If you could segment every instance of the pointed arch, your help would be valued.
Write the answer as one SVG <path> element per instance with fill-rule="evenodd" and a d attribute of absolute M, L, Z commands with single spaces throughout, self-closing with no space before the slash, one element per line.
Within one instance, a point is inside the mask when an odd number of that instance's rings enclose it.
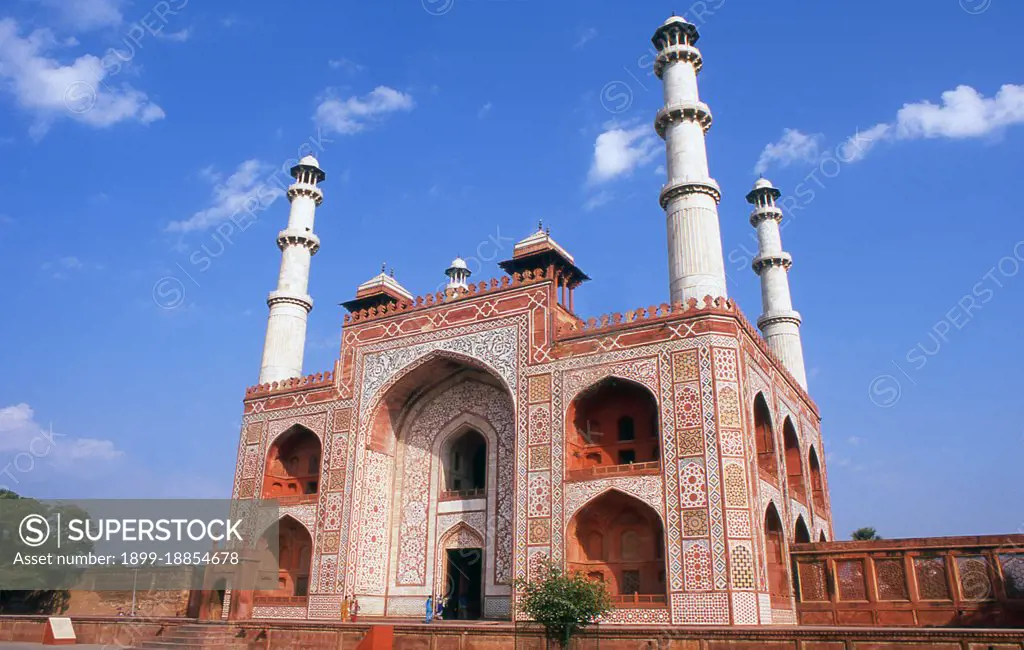
<path fill-rule="evenodd" d="M 783 438 L 785 454 L 786 476 L 791 498 L 794 498 L 801 503 L 806 504 L 806 486 L 800 444 L 792 419 L 787 416 L 784 421 L 783 428 Z"/>
<path fill-rule="evenodd" d="M 275 437 L 269 445 L 265 461 L 264 478 L 262 496 L 266 499 L 279 499 L 289 502 L 314 502 L 319 491 L 320 483 L 322 455 L 322 444 L 320 438 L 310 429 L 300 424 L 294 424 Z"/>
<path fill-rule="evenodd" d="M 425 353 L 393 373 L 369 399 L 365 413 L 371 414 L 366 420 L 360 435 L 368 448 L 392 455 L 394 451 L 395 436 L 400 429 L 403 418 L 428 399 L 430 393 L 435 393 L 457 382 L 460 376 L 472 374 L 483 382 L 497 386 L 508 395 L 514 406 L 516 398 L 515 393 L 508 380 L 498 369 L 480 359 L 448 350 L 436 349 Z"/>
<path fill-rule="evenodd" d="M 313 543 L 310 531 L 300 520 L 286 514 L 268 527 L 261 536 L 275 558 L 277 570 L 277 589 L 271 592 L 260 594 L 271 596 L 304 597 L 308 595 Z M 270 538 L 276 534 L 276 540 Z"/>
<path fill-rule="evenodd" d="M 785 534 L 781 518 L 778 511 L 773 503 L 769 503 L 765 511 L 764 520 L 765 549 L 767 562 L 768 578 L 768 585 L 773 606 L 779 608 L 788 607 L 790 594 L 789 577 L 785 559 Z"/>
<path fill-rule="evenodd" d="M 609 374 L 578 391 L 568 403 L 565 416 L 566 468 L 571 472 L 593 472 L 599 467 L 638 465 L 656 462 L 661 456 L 660 445 L 659 408 L 657 397 L 647 385 Z"/>
<path fill-rule="evenodd" d="M 639 499 L 620 490 L 612 488 L 604 491 L 590 500 L 574 514 L 567 524 L 566 547 L 566 559 L 569 567 L 606 582 L 616 602 L 622 605 L 635 602 L 664 602 L 666 592 L 665 571 L 665 530 L 660 514 L 653 508 Z"/>
<path fill-rule="evenodd" d="M 824 512 L 826 508 L 824 486 L 820 464 L 816 450 L 813 444 L 809 447 L 808 460 L 808 465 L 811 485 L 812 499 L 816 515 Z"/>
<path fill-rule="evenodd" d="M 486 359 L 443 348 L 433 348 L 420 351 L 407 349 L 385 352 L 370 357 L 365 363 L 362 402 L 365 406 L 364 413 L 374 413 L 386 402 L 403 403 L 413 396 L 416 388 L 427 383 L 437 383 L 436 370 L 446 367 L 451 371 L 469 368 L 478 370 L 494 378 L 515 402 L 516 396 L 515 386 L 516 376 L 515 367 L 503 368 L 495 365 Z M 441 344 L 456 345 L 465 341 L 461 338 L 442 340 Z M 493 330 L 489 334 L 497 334 L 500 330 Z M 516 347 L 513 342 L 511 352 Z"/>
<path fill-rule="evenodd" d="M 794 526 L 794 538 L 793 536 L 794 543 L 811 543 L 811 537 L 810 532 L 802 515 L 799 515 Z"/>
<path fill-rule="evenodd" d="M 823 530 L 819 532 L 819 542 L 824 543 L 828 541 L 826 534 L 824 530 Z"/>
<path fill-rule="evenodd" d="M 762 392 L 758 392 L 754 399 L 753 408 L 754 431 L 759 474 L 764 477 L 777 483 L 779 475 L 776 447 L 771 414 L 766 398 Z"/>

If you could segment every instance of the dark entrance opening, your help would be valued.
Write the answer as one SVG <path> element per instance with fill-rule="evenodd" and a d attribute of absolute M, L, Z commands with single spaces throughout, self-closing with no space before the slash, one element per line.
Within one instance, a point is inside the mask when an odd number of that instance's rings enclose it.
<path fill-rule="evenodd" d="M 479 548 L 447 549 L 446 556 L 447 591 L 443 619 L 474 620 L 481 618 L 483 550 Z"/>

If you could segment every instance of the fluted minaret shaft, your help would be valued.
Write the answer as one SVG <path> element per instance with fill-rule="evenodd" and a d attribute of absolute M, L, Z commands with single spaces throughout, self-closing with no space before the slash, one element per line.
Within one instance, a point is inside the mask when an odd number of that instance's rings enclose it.
<path fill-rule="evenodd" d="M 308 315 L 314 305 L 308 290 L 311 257 L 319 250 L 320 241 L 313 231 L 316 207 L 322 203 L 323 193 L 317 184 L 326 178 L 315 158 L 306 155 L 290 172 L 296 180 L 288 189 L 290 210 L 287 228 L 279 233 L 277 242 L 282 254 L 277 289 L 269 294 L 267 301 L 270 310 L 261 366 L 259 383 L 268 383 L 301 376 Z"/>
<path fill-rule="evenodd" d="M 665 106 L 658 112 L 655 121 L 656 132 L 665 139 L 667 182 L 660 195 L 660 202 L 667 215 L 668 250 L 671 300 L 675 302 L 696 298 L 727 296 L 726 282 L 718 213 L 720 193 L 717 183 L 709 176 L 705 136 L 711 125 L 710 109 L 698 97 L 697 75 L 702 66 L 701 52 L 694 46 L 699 37 L 697 27 L 678 17 L 672 17 L 657 30 L 652 40 L 658 52 L 654 71 L 663 82 Z"/>
<path fill-rule="evenodd" d="M 798 382 L 806 389 L 807 383 L 800 333 L 801 315 L 793 309 L 788 277 L 788 272 L 792 264 L 792 257 L 782 249 L 780 230 L 780 224 L 783 214 L 777 203 L 781 192 L 764 179 L 759 179 L 746 198 L 754 207 L 750 217 L 751 225 L 757 229 L 758 241 L 758 254 L 751 265 L 761 280 L 763 312 L 757 323 L 770 347 Z"/>

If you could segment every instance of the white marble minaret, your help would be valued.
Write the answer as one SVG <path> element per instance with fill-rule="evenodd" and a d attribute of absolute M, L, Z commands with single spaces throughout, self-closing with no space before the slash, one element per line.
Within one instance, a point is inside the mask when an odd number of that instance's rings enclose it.
<path fill-rule="evenodd" d="M 313 231 L 316 207 L 322 203 L 323 193 L 318 184 L 326 178 L 314 156 L 305 156 L 289 171 L 296 181 L 289 187 L 287 193 L 291 205 L 287 228 L 279 233 L 277 240 L 282 256 L 277 289 L 269 294 L 267 301 L 270 310 L 261 367 L 259 383 L 268 383 L 301 376 L 308 314 L 314 305 L 308 291 L 311 257 L 319 250 L 320 241 Z"/>
<path fill-rule="evenodd" d="M 665 106 L 657 112 L 655 130 L 665 140 L 667 157 L 667 182 L 661 191 L 660 202 L 667 215 L 668 249 L 671 300 L 677 302 L 695 298 L 700 302 L 706 295 L 727 297 L 726 281 L 717 207 L 721 191 L 709 174 L 705 138 L 705 134 L 712 124 L 709 107 L 698 99 L 697 74 L 702 66 L 701 53 L 695 46 L 699 36 L 696 26 L 674 15 L 656 30 L 652 40 L 658 52 L 653 70 L 663 82 Z"/>
<path fill-rule="evenodd" d="M 757 323 L 770 347 L 800 384 L 806 389 L 807 384 L 800 333 L 801 315 L 793 309 L 788 278 L 788 271 L 792 264 L 792 257 L 781 249 L 780 222 L 783 215 L 776 201 L 782 193 L 767 180 L 762 178 L 757 180 L 753 190 L 747 194 L 746 200 L 754 206 L 749 222 L 757 229 L 758 243 L 758 254 L 751 265 L 760 278 L 762 293 L 763 312 Z"/>

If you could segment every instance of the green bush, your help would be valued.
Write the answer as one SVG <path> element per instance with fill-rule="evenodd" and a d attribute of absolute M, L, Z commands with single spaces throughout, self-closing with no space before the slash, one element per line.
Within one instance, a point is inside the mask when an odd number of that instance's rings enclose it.
<path fill-rule="evenodd" d="M 539 578 L 532 581 L 517 580 L 516 586 L 519 592 L 522 611 L 545 628 L 546 637 L 562 648 L 567 648 L 572 637 L 585 627 L 612 610 L 611 597 L 604 582 L 590 579 L 576 571 L 566 571 L 549 561 L 542 566 Z"/>

